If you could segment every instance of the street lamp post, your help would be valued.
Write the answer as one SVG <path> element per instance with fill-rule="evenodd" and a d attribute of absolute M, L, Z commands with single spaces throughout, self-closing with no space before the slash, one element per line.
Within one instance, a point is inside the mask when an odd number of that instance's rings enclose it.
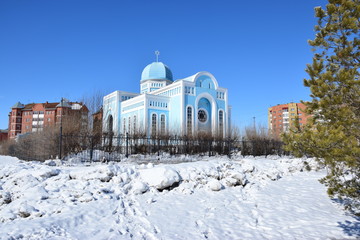
<path fill-rule="evenodd" d="M 62 157 L 62 120 L 63 108 L 61 108 L 60 112 L 60 128 L 59 143 L 59 158 L 61 161 Z M 63 106 L 63 98 L 61 98 L 61 107 Z"/>

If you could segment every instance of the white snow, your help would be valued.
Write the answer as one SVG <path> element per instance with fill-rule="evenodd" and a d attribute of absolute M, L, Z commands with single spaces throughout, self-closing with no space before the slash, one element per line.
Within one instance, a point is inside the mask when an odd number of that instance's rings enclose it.
<path fill-rule="evenodd" d="M 345 213 L 341 205 L 327 196 L 325 187 L 317 181 L 326 174 L 313 159 L 307 159 L 271 157 L 253 157 L 229 159 L 225 157 L 199 158 L 188 156 L 157 164 L 157 159 L 147 164 L 137 164 L 133 161 L 117 163 L 83 165 L 78 162 L 47 161 L 43 163 L 35 162 L 24 162 L 12 157 L 0 156 L 0 239 L 355 239 L 360 236 L 360 219 Z M 305 170 L 305 160 L 313 170 L 309 172 Z M 187 162 L 174 164 L 184 158 Z M 140 156 L 141 162 L 146 162 L 146 158 Z"/>
<path fill-rule="evenodd" d="M 143 169 L 139 170 L 140 176 L 141 179 L 149 185 L 149 186 L 154 187 L 159 190 L 162 190 L 171 186 L 176 183 L 179 183 L 181 179 L 179 175 L 176 171 L 169 167 L 155 167 L 157 168 Z"/>

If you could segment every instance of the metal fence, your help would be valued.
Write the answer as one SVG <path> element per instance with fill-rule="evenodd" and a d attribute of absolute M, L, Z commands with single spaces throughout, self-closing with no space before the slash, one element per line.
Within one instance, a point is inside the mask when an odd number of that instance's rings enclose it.
<path fill-rule="evenodd" d="M 225 155 L 231 157 L 234 153 L 244 155 L 242 156 L 251 155 L 255 156 L 266 155 L 282 155 L 287 154 L 283 149 L 283 144 L 281 141 L 265 139 L 246 139 L 236 140 L 228 138 L 201 137 L 173 136 L 163 136 L 151 137 L 123 135 L 119 136 L 106 135 L 100 136 L 95 136 L 83 135 L 79 136 L 73 135 L 62 135 L 61 137 L 54 135 L 50 137 L 36 137 L 29 136 L 7 146 L 2 146 L 7 150 L 5 154 L 17 157 L 24 160 L 36 160 L 41 161 L 49 159 L 59 158 L 67 160 L 71 158 L 77 158 L 83 161 L 119 161 L 132 155 L 150 155 L 154 157 L 158 157 L 166 155 L 200 155 L 204 156 Z"/>
<path fill-rule="evenodd" d="M 63 142 L 65 158 L 75 157 L 79 158 L 83 161 L 119 161 L 132 155 L 137 154 L 157 156 L 170 155 L 200 155 L 205 156 L 226 155 L 230 157 L 233 153 L 241 152 L 242 155 L 251 155 L 255 156 L 266 155 L 283 155 L 287 153 L 283 151 L 283 145 L 281 141 L 264 139 L 243 140 L 239 140 L 220 138 L 195 138 L 183 136 L 184 137 L 140 137 L 128 136 L 104 136 L 96 138 L 92 136 L 63 136 Z"/>

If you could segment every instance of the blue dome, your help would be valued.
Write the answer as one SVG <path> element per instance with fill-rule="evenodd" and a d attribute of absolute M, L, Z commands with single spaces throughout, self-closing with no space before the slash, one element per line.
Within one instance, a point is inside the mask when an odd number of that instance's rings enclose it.
<path fill-rule="evenodd" d="M 141 80 L 156 79 L 160 79 L 169 80 L 173 81 L 173 78 L 172 73 L 168 66 L 167 66 L 161 62 L 154 62 L 146 66 L 142 72 Z"/>

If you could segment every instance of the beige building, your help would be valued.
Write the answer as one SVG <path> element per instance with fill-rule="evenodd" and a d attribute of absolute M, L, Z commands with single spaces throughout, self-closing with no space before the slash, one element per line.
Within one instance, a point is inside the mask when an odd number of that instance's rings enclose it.
<path fill-rule="evenodd" d="M 296 118 L 298 118 L 300 126 L 304 126 L 307 122 L 309 116 L 305 112 L 306 106 L 301 103 L 289 103 L 285 104 L 281 104 L 268 108 L 268 127 L 270 135 L 274 138 L 278 139 L 283 132 L 287 132 L 290 128 L 294 126 Z"/>

